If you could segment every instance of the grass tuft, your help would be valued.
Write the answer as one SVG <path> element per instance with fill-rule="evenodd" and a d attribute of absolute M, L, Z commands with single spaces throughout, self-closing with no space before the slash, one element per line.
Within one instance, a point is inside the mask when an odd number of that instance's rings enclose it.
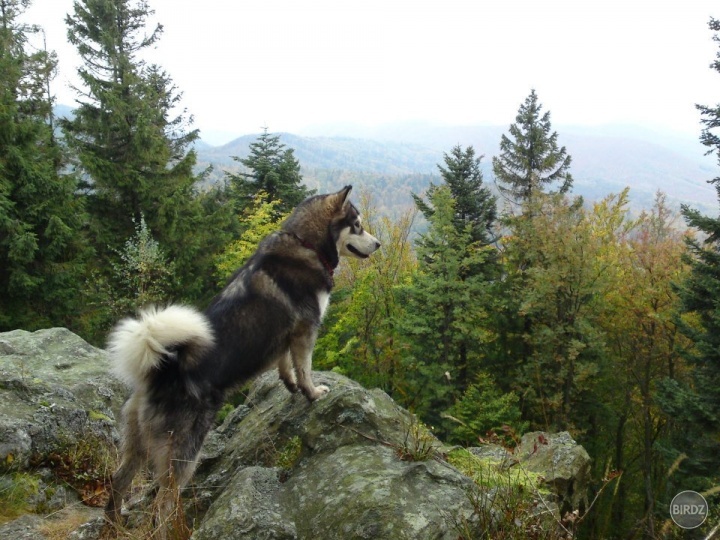
<path fill-rule="evenodd" d="M 434 436 L 426 426 L 414 418 L 406 430 L 404 440 L 402 444 L 396 447 L 396 452 L 399 458 L 404 461 L 417 462 L 426 461 L 436 456 L 440 443 Z"/>

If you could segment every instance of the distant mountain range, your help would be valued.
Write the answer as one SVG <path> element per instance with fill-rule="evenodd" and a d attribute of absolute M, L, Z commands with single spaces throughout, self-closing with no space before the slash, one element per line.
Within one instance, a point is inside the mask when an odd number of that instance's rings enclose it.
<path fill-rule="evenodd" d="M 422 192 L 431 182 L 440 183 L 437 165 L 443 163 L 443 154 L 457 144 L 474 147 L 478 155 L 482 155 L 485 181 L 492 185 L 491 156 L 498 153 L 501 136 L 508 131 L 508 126 L 436 126 L 420 123 L 406 123 L 370 128 L 350 125 L 320 126 L 305 130 L 302 135 L 281 133 L 281 142 L 294 149 L 308 185 L 325 191 L 347 182 L 366 187 L 377 193 L 383 207 L 412 205 L 411 192 Z M 657 190 L 667 193 L 669 202 L 677 208 L 683 202 L 711 215 L 719 214 L 716 190 L 706 182 L 720 174 L 715 158 L 703 155 L 706 149 L 695 138 L 625 126 L 586 127 L 582 126 L 558 126 L 559 141 L 572 157 L 573 192 L 589 201 L 598 200 L 629 185 L 631 204 L 635 210 L 651 208 Z M 221 170 L 238 170 L 241 165 L 230 156 L 245 157 L 258 134 L 241 136 L 222 146 L 197 145 L 200 166 L 215 165 L 217 178 Z"/>
<path fill-rule="evenodd" d="M 501 136 L 508 131 L 508 126 L 441 126 L 418 122 L 407 122 L 372 127 L 344 124 L 317 126 L 305 129 L 299 134 L 281 133 L 281 142 L 293 149 L 301 165 L 304 179 L 308 186 L 323 192 L 350 183 L 374 193 L 378 209 L 391 213 L 412 205 L 411 192 L 421 193 L 432 183 L 441 183 L 437 165 L 443 163 L 443 154 L 457 144 L 474 147 L 478 155 L 484 155 L 482 165 L 485 181 L 494 187 L 490 158 L 498 153 Z M 629 185 L 631 206 L 635 210 L 650 209 L 658 190 L 666 194 L 670 203 L 678 210 L 681 203 L 686 203 L 708 215 L 718 216 L 717 192 L 707 181 L 720 175 L 716 157 L 705 155 L 706 148 L 699 143 L 697 136 L 676 134 L 630 126 L 560 126 L 553 127 L 572 158 L 571 172 L 574 178 L 573 194 L 581 195 L 588 201 L 596 201 Z M 239 137 L 224 145 L 214 147 L 199 140 L 195 146 L 198 156 L 198 171 L 213 165 L 210 181 L 220 181 L 227 171 L 239 171 L 242 167 L 233 157 L 247 157 L 250 143 L 258 139 L 259 133 Z M 57 116 L 71 116 L 71 107 L 60 105 L 55 108 Z"/>

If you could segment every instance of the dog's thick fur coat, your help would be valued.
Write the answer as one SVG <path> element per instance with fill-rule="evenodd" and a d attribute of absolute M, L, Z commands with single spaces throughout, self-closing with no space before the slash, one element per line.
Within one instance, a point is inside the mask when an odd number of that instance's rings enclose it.
<path fill-rule="evenodd" d="M 342 255 L 366 258 L 380 246 L 379 242 L 362 228 L 358 211 L 348 200 L 351 185 L 336 193 L 311 197 L 299 205 L 278 231 L 264 239 L 255 254 L 232 277 L 203 314 L 191 307 L 175 305 L 142 311 L 137 319 L 125 319 L 118 324 L 109 337 L 109 348 L 115 374 L 132 388 L 132 394 L 123 408 L 124 430 L 121 465 L 112 478 L 110 499 L 105 513 L 112 521 L 119 518 L 122 499 L 139 469 L 149 460 L 159 483 L 157 502 L 161 526 L 171 512 L 177 493 L 192 477 L 198 453 L 228 390 L 266 370 L 278 367 L 280 377 L 291 392 L 299 390 L 312 402 L 330 391 L 326 386 L 314 386 L 311 376 L 312 351 L 333 283 L 332 273 Z"/>

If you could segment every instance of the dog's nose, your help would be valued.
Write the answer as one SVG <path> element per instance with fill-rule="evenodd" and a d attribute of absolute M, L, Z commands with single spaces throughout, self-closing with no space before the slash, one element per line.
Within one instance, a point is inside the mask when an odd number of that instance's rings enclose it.
<path fill-rule="evenodd" d="M 375 250 L 379 249 L 381 246 L 380 242 L 378 241 L 376 241 L 375 244 Z"/>

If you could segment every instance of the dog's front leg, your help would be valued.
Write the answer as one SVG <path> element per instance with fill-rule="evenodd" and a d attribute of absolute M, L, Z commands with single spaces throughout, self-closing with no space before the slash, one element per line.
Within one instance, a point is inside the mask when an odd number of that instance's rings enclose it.
<path fill-rule="evenodd" d="M 291 339 L 290 351 L 297 381 L 297 385 L 308 400 L 312 402 L 322 397 L 329 392 L 329 388 L 324 385 L 315 386 L 312 380 L 311 374 L 312 366 L 312 354 L 317 334 L 317 330 L 315 326 L 310 324 L 304 324 L 294 334 Z"/>
<path fill-rule="evenodd" d="M 279 376 L 288 390 L 292 393 L 298 392 L 298 385 L 293 366 L 290 349 L 280 356 L 278 363 Z"/>

